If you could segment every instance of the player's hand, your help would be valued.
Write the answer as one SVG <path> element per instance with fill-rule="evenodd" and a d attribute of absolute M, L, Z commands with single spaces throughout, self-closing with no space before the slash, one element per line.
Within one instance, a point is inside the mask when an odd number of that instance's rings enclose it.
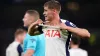
<path fill-rule="evenodd" d="M 29 27 L 29 28 L 33 28 L 32 27 L 40 24 L 44 22 L 40 19 L 38 19 L 38 20 L 32 23 Z"/>
<path fill-rule="evenodd" d="M 33 24 L 37 25 L 42 23 L 44 22 L 40 19 L 36 20 L 38 21 L 32 23 L 31 26 L 32 24 L 35 25 Z"/>
<path fill-rule="evenodd" d="M 40 19 L 38 19 L 35 23 L 40 24 L 44 22 Z"/>

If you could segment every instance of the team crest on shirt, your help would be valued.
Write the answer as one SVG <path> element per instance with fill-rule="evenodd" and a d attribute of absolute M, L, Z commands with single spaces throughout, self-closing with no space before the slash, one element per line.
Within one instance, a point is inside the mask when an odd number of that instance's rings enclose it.
<path fill-rule="evenodd" d="M 30 39 L 32 43 L 37 40 L 34 39 Z"/>

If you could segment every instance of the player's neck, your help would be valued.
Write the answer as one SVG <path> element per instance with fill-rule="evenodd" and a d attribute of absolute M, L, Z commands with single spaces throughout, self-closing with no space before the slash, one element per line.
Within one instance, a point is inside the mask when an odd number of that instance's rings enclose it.
<path fill-rule="evenodd" d="M 21 43 L 21 41 L 17 39 L 15 39 L 16 42 Z"/>
<path fill-rule="evenodd" d="M 72 45 L 71 48 L 77 49 L 78 47 L 79 49 L 79 45 Z"/>
<path fill-rule="evenodd" d="M 49 22 L 50 24 L 51 25 L 55 25 L 53 26 L 61 24 L 60 23 L 60 19 L 59 15 L 55 16 L 52 18 L 54 19 Z"/>

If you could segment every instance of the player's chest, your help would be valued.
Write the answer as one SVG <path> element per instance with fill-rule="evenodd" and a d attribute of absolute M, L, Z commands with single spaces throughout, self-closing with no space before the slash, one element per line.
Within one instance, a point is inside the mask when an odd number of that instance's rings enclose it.
<path fill-rule="evenodd" d="M 43 29 L 43 31 L 45 35 L 46 38 L 60 38 L 61 37 L 60 30 L 58 29 L 53 29 L 47 28 L 49 29 Z"/>

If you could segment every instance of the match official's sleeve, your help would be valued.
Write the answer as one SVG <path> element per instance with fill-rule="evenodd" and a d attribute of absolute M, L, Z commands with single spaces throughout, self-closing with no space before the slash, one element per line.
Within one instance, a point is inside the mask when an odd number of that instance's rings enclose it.
<path fill-rule="evenodd" d="M 30 49 L 35 50 L 36 48 L 37 40 L 37 36 L 31 36 L 28 40 L 27 49 Z"/>

